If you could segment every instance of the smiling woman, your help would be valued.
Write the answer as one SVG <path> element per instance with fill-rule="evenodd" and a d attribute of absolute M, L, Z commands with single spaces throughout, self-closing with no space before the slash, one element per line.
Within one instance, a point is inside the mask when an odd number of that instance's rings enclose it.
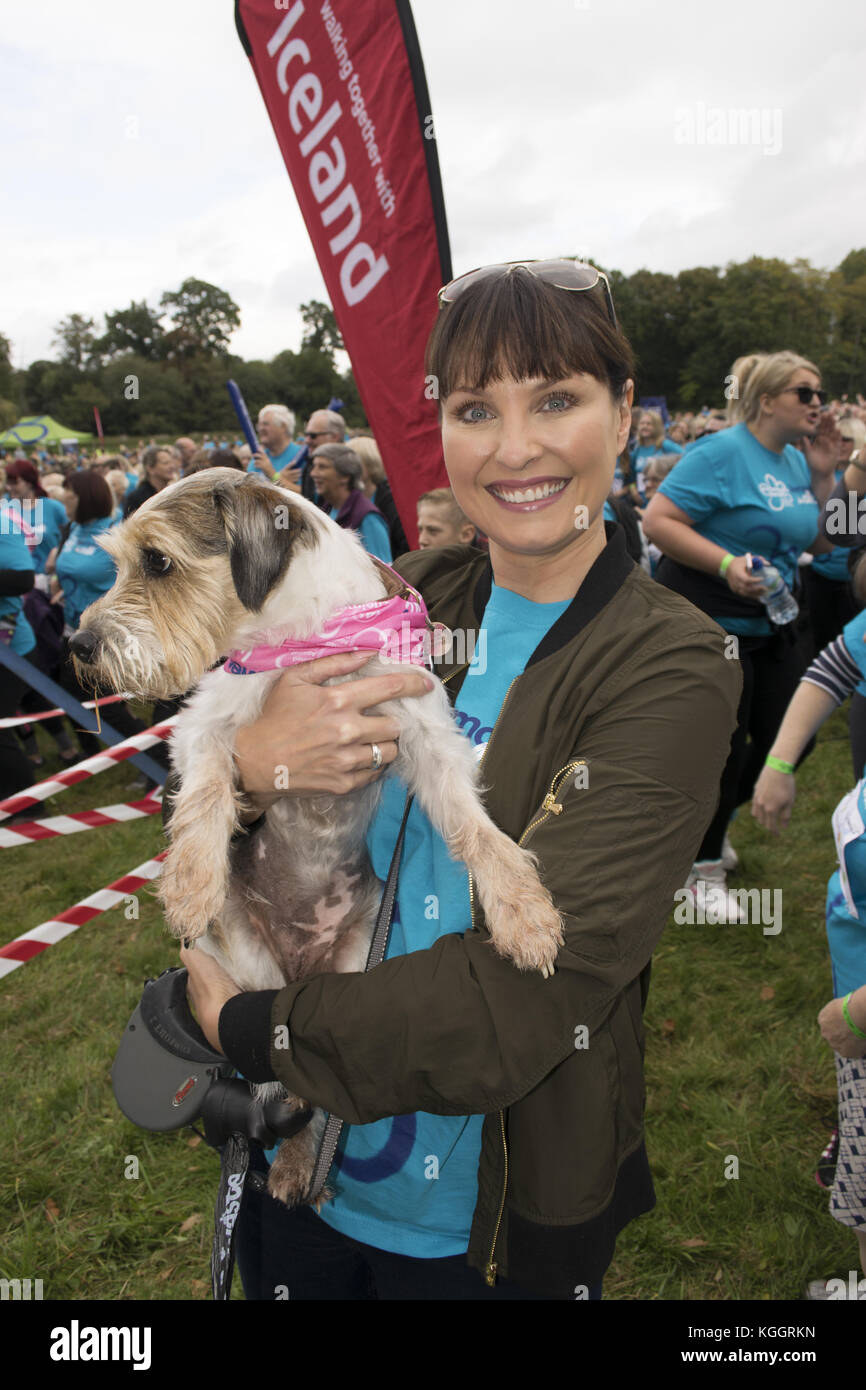
<path fill-rule="evenodd" d="M 315 976 L 269 992 L 247 994 L 187 956 L 196 1006 L 212 1038 L 247 1078 L 274 1081 L 348 1122 L 327 1183 L 334 1196 L 320 1207 L 288 1210 L 253 1192 L 246 1193 L 238 1224 L 238 1258 L 247 1298 L 269 1298 L 283 1284 L 294 1298 L 597 1299 L 619 1229 L 655 1203 L 643 1137 L 642 1015 L 653 949 L 713 809 L 740 693 L 739 666 L 725 659 L 720 629 L 685 601 L 654 583 L 628 558 L 621 529 L 604 523 L 603 506 L 630 423 L 632 360 L 600 272 L 569 260 L 485 268 L 444 288 L 425 369 L 439 378 L 443 449 L 454 496 L 468 519 L 490 537 L 489 555 L 468 544 L 431 548 L 400 557 L 395 567 L 424 597 L 431 618 L 487 644 L 483 664 L 455 648 L 436 672 L 454 694 L 455 715 L 481 761 L 488 812 L 504 833 L 533 852 L 563 922 L 564 940 L 552 979 L 541 980 L 496 957 L 472 883 L 415 804 L 408 815 L 391 936 L 383 963 L 367 973 Z M 355 778 L 378 778 L 362 745 L 372 695 L 355 682 L 356 716 L 329 714 L 321 682 L 338 672 L 317 661 L 276 682 L 257 721 L 237 735 L 239 785 L 261 809 L 277 797 L 361 785 L 333 771 L 334 747 L 343 747 Z M 390 773 L 366 843 L 377 877 L 386 880 L 406 801 L 406 787 Z M 274 767 L 292 767 L 292 790 L 274 793 Z M 385 770 L 393 760 L 394 733 L 386 731 Z M 407 672 L 400 697 L 419 694 Z M 288 1024 L 289 1050 L 273 1041 Z M 327 726 L 320 756 L 310 753 Z"/>

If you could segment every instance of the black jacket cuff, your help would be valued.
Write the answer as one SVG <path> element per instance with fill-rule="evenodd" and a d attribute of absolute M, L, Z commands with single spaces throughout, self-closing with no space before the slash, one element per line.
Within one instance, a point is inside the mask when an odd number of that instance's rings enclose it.
<path fill-rule="evenodd" d="M 232 1065 L 248 1080 L 258 1083 L 277 1081 L 270 1062 L 271 1012 L 278 990 L 241 993 L 228 1000 L 220 1012 L 218 1027 L 221 1048 Z"/>

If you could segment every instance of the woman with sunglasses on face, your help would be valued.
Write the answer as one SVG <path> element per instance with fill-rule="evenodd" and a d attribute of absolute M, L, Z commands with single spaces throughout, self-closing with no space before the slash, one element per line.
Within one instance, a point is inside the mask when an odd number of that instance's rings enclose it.
<path fill-rule="evenodd" d="M 830 418 L 820 416 L 826 398 L 816 366 L 789 351 L 739 358 L 730 375 L 738 390 L 729 402 L 729 415 L 737 423 L 708 437 L 686 453 L 649 503 L 643 518 L 645 534 L 664 554 L 655 576 L 659 582 L 686 596 L 737 640 L 730 653 L 743 663 L 744 682 L 737 729 L 721 782 L 719 807 L 706 833 L 687 883 L 694 893 L 708 893 L 737 921 L 737 908 L 725 893 L 726 870 L 736 868 L 736 857 L 725 838 L 732 813 L 750 796 L 805 663 L 791 625 L 775 628 L 762 602 L 765 581 L 749 571 L 749 555 L 755 555 L 776 568 L 789 588 L 794 586 L 798 556 L 805 550 L 823 554 L 831 548 L 817 533 L 820 509 L 831 488 L 839 450 L 838 436 Z"/>
<path fill-rule="evenodd" d="M 653 949 L 713 808 L 740 697 L 740 668 L 724 658 L 722 634 L 702 613 L 652 581 L 627 557 L 622 529 L 603 523 L 604 502 L 629 429 L 633 366 L 629 346 L 617 328 L 608 283 L 595 268 L 565 260 L 486 267 L 444 287 L 424 372 L 439 379 L 442 444 L 453 495 L 464 513 L 489 539 L 489 555 L 463 544 L 409 553 L 395 567 L 424 596 L 430 616 L 466 638 L 459 657 L 434 668 L 454 696 L 455 717 L 478 751 L 488 812 L 507 833 L 533 853 L 564 922 L 565 941 L 551 979 L 522 972 L 493 952 L 465 873 L 415 804 L 408 817 L 391 937 L 384 961 L 366 974 L 317 976 L 276 991 L 243 994 L 208 956 L 183 950 L 193 1004 L 206 1034 L 250 1080 L 275 1080 L 347 1122 L 329 1179 L 333 1200 L 289 1210 L 248 1190 L 238 1220 L 238 1258 L 247 1298 L 273 1298 L 282 1285 L 293 1299 L 597 1299 L 619 1229 L 655 1204 L 643 1135 L 642 1015 Z M 370 712 L 382 699 L 423 695 L 427 677 L 409 669 L 324 690 L 324 680 L 363 667 L 364 653 L 293 667 L 274 687 L 257 722 L 239 734 L 235 758 L 251 819 L 274 801 L 273 765 L 290 764 L 296 791 L 340 793 L 371 783 L 397 755 L 398 723 Z M 367 843 L 377 875 L 385 882 L 404 812 L 406 787 L 387 777 Z M 271 1047 L 272 1024 L 290 1023 L 291 1051 Z"/>

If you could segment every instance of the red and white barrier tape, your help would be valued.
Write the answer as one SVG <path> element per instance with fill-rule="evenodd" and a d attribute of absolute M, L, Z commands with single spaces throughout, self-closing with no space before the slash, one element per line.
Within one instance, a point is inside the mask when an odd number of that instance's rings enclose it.
<path fill-rule="evenodd" d="M 96 916 L 119 903 L 147 883 L 157 878 L 162 871 L 162 862 L 168 850 L 147 861 L 105 888 L 84 899 L 55 918 L 41 924 L 0 949 L 0 977 L 12 972 L 31 958 L 72 933 Z"/>
<path fill-rule="evenodd" d="M 35 805 L 69 786 L 74 785 L 104 770 L 169 737 L 178 716 L 173 717 L 87 759 L 58 774 L 52 779 L 34 785 L 0 802 L 0 820 Z"/>
<path fill-rule="evenodd" d="M 68 712 L 60 708 L 56 708 L 46 711 L 39 711 L 32 714 L 23 714 L 0 719 L 0 729 L 14 727 L 66 715 Z M 128 699 L 133 697 L 126 695 L 112 695 L 106 697 L 102 697 L 97 701 L 89 701 L 83 702 L 83 707 L 89 709 L 100 707 Z"/>
<path fill-rule="evenodd" d="M 16 824 L 15 829 L 0 827 L 0 849 L 13 847 L 71 834 L 106 825 L 128 821 L 160 812 L 162 808 L 161 797 L 149 796 L 139 800 L 101 807 L 91 810 Z"/>

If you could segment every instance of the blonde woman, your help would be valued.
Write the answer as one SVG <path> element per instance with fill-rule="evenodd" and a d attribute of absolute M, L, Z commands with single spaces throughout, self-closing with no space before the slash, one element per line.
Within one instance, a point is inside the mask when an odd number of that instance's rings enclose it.
<path fill-rule="evenodd" d="M 747 555 L 751 552 L 776 567 L 789 587 L 793 587 L 800 552 L 825 553 L 832 547 L 818 532 L 819 510 L 830 491 L 839 454 L 839 434 L 829 416 L 820 415 L 826 400 L 817 366 L 790 351 L 741 357 L 733 366 L 735 423 L 690 449 L 658 490 L 644 514 L 644 533 L 664 553 L 655 578 L 688 598 L 737 639 L 730 652 L 742 662 L 744 682 L 736 732 L 721 783 L 719 807 L 705 836 L 687 886 L 712 885 L 710 891 L 724 892 L 726 868 L 736 867 L 736 857 L 725 843 L 727 826 L 736 808 L 748 800 L 805 663 L 790 627 L 775 629 L 762 603 L 763 581 L 748 570 Z"/>
<path fill-rule="evenodd" d="M 637 444 L 630 456 L 631 470 L 641 497 L 645 496 L 645 484 L 644 473 L 649 460 L 659 455 L 668 453 L 679 455 L 682 451 L 682 446 L 666 439 L 662 417 L 657 411 L 647 410 L 642 413 L 637 430 Z"/>

